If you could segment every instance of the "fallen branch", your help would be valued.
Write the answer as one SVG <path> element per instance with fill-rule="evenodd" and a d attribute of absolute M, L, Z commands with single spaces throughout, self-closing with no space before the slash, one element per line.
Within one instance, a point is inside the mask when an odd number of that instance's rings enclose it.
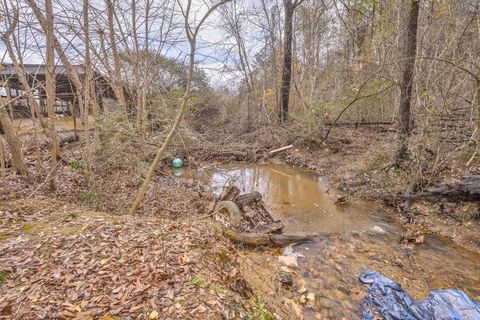
<path fill-rule="evenodd" d="M 403 196 L 404 199 L 412 201 L 414 200 L 423 199 L 434 202 L 442 200 L 453 202 L 466 201 L 470 201 L 475 202 L 480 201 L 480 176 L 476 175 L 464 177 L 460 180 L 438 184 L 423 191 L 416 193 L 409 193 Z"/>
<path fill-rule="evenodd" d="M 274 154 L 279 152 L 287 150 L 293 147 L 293 145 L 290 145 L 280 148 L 270 151 L 270 154 Z"/>
<path fill-rule="evenodd" d="M 280 221 L 276 221 L 274 222 L 262 225 L 260 225 L 256 227 L 252 230 L 253 233 L 257 233 L 268 234 L 280 231 L 282 229 L 285 227 L 284 223 Z"/>
<path fill-rule="evenodd" d="M 361 92 L 363 88 L 367 83 L 369 79 L 362 83 L 362 84 L 358 90 L 356 95 L 352 101 L 347 105 L 345 106 L 336 118 L 329 127 L 323 139 L 322 139 L 320 143 L 321 143 L 325 142 L 328 138 L 330 133 L 333 128 L 337 123 L 343 114 L 353 105 L 358 101 L 362 99 L 368 98 L 382 93 L 386 91 L 393 86 L 393 84 L 383 89 L 378 91 L 371 94 L 364 95 L 360 95 Z"/>
<path fill-rule="evenodd" d="M 368 121 L 366 122 L 358 121 L 356 122 L 338 122 L 335 124 L 332 122 L 327 122 L 324 124 L 330 126 L 333 124 L 338 127 L 341 126 L 361 126 L 380 125 L 391 125 L 395 124 L 391 121 Z"/>
<path fill-rule="evenodd" d="M 278 234 L 250 233 L 246 233 L 244 232 L 238 233 L 232 230 L 223 230 L 223 235 L 232 241 L 239 243 L 255 246 L 261 245 L 280 246 L 286 245 L 294 243 L 300 243 L 312 240 L 315 237 L 311 235 L 302 236 Z"/>

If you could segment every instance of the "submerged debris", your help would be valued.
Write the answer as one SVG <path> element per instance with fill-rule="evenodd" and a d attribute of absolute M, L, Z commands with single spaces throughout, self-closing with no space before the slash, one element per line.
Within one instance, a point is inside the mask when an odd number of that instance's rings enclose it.
<path fill-rule="evenodd" d="M 279 246 L 311 240 L 313 236 L 291 235 L 279 234 L 285 225 L 280 221 L 275 221 L 266 208 L 262 200 L 262 195 L 258 192 L 254 192 L 242 195 L 239 195 L 240 191 L 233 183 L 229 183 L 224 189 L 215 208 L 214 214 L 217 221 L 221 222 L 223 226 L 228 229 L 223 230 L 223 235 L 235 242 L 242 243 L 248 245 L 274 245 Z"/>

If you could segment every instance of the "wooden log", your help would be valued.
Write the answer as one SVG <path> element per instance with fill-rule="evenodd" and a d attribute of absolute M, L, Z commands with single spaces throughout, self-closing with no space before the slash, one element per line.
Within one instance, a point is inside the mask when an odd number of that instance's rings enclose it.
<path fill-rule="evenodd" d="M 70 143 L 72 143 L 78 141 L 79 141 L 79 137 L 78 133 L 76 136 L 74 133 L 70 133 L 68 134 L 59 134 L 58 137 L 59 141 L 59 145 L 63 147 L 64 146 Z M 50 144 L 50 142 L 48 141 L 43 141 L 41 144 L 42 147 L 48 147 Z"/>
<path fill-rule="evenodd" d="M 260 192 L 256 191 L 249 193 L 241 195 L 240 195 L 236 198 L 235 203 L 240 207 L 242 207 L 251 203 L 262 199 L 262 196 Z"/>
<path fill-rule="evenodd" d="M 256 227 L 251 231 L 254 233 L 259 233 L 268 234 L 280 231 L 281 230 L 285 227 L 284 223 L 281 221 L 276 221 L 271 223 L 260 225 Z"/>
<path fill-rule="evenodd" d="M 79 135 L 77 134 L 71 133 L 73 134 L 69 134 L 60 136 L 60 140 L 59 142 L 60 146 L 63 146 L 69 143 L 75 142 L 79 140 Z"/>
<path fill-rule="evenodd" d="M 228 186 L 224 188 L 220 197 L 218 201 L 235 201 L 239 194 L 240 194 L 240 190 L 236 187 L 233 181 L 230 181 Z"/>
<path fill-rule="evenodd" d="M 387 121 L 377 121 L 361 122 L 363 121 L 355 122 L 348 122 L 344 121 L 346 122 L 339 122 L 335 123 L 335 126 L 356 126 L 356 127 L 360 126 L 379 125 L 393 125 L 394 123 L 395 122 Z M 326 122 L 325 125 L 330 126 L 334 123 L 332 122 Z"/>
<path fill-rule="evenodd" d="M 421 192 L 405 194 L 402 198 L 415 200 L 416 199 L 424 199 L 430 201 L 435 201 L 442 200 L 451 202 L 468 201 L 475 202 L 480 201 L 480 175 L 475 175 L 473 176 L 468 176 L 464 177 L 460 180 L 456 180 L 451 182 L 446 182 L 438 184 Z"/>
<path fill-rule="evenodd" d="M 263 245 L 276 246 L 281 246 L 290 244 L 295 243 L 300 243 L 312 240 L 315 237 L 310 235 L 300 236 L 293 235 L 275 234 L 253 233 L 239 233 L 232 230 L 224 230 L 223 235 L 229 239 L 234 242 L 255 246 Z"/>

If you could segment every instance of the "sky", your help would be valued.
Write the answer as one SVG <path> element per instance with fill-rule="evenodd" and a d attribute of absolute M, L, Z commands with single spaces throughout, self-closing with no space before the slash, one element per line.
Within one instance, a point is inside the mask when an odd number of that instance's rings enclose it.
<path fill-rule="evenodd" d="M 226 33 L 220 25 L 221 18 L 217 8 L 209 17 L 201 29 L 198 39 L 196 59 L 198 65 L 204 70 L 212 84 L 222 84 L 237 81 L 238 73 L 233 72 L 225 73 L 225 63 L 227 59 L 226 48 L 234 44 L 234 40 L 226 38 Z M 54 2 L 54 9 L 56 24 L 56 35 L 66 48 L 71 41 L 81 52 L 83 45 L 83 40 L 76 35 L 81 24 L 81 11 L 78 7 L 78 0 L 60 0 Z M 27 25 L 37 24 L 32 14 L 27 14 L 27 19 L 21 19 L 19 35 L 19 39 L 27 40 L 28 44 L 23 52 L 23 63 L 43 63 L 44 39 L 43 32 L 37 31 L 33 32 Z M 185 37 L 184 29 L 180 27 L 170 31 L 170 35 L 161 50 L 162 54 L 185 61 L 190 49 Z M 90 0 L 92 4 L 97 10 L 92 10 L 90 14 L 90 23 L 91 33 L 94 37 L 98 29 L 107 30 L 105 0 Z M 205 5 L 207 0 L 194 0 L 191 11 L 191 20 L 194 26 L 207 11 L 209 6 Z M 161 19 L 151 19 L 152 29 L 149 35 L 150 39 L 157 39 L 163 36 L 160 31 L 165 29 Z M 132 17 L 127 13 L 123 16 L 119 14 L 122 24 L 123 33 L 132 33 Z M 182 26 L 183 23 L 179 5 L 175 2 L 173 22 Z M 6 52 L 4 43 L 0 41 L 0 55 L 2 63 L 10 63 L 11 59 Z M 118 6 L 126 10 L 130 9 L 130 0 L 117 0 Z M 176 0 L 154 0 L 154 6 L 166 2 L 173 4 Z M 79 53 L 72 50 L 70 45 L 68 52 L 69 57 L 79 57 Z M 7 21 L 0 21 L 0 27 L 2 34 L 7 26 Z M 140 36 L 146 34 L 142 25 L 137 31 Z M 152 7 L 151 13 L 158 14 L 161 8 Z M 150 47 L 159 48 L 153 40 Z M 186 0 L 181 0 L 182 5 L 185 9 Z M 137 12 L 143 12 L 141 3 Z M 245 5 L 250 5 L 250 0 L 247 0 Z"/>

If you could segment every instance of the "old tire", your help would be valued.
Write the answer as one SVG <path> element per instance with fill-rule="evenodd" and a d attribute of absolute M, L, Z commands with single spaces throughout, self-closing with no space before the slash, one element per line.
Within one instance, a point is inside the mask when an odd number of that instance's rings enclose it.
<path fill-rule="evenodd" d="M 236 204 L 232 201 L 227 200 L 223 201 L 220 201 L 215 207 L 214 211 L 224 215 L 229 221 L 232 225 L 237 226 L 241 223 L 242 219 L 242 214 L 240 210 Z"/>

